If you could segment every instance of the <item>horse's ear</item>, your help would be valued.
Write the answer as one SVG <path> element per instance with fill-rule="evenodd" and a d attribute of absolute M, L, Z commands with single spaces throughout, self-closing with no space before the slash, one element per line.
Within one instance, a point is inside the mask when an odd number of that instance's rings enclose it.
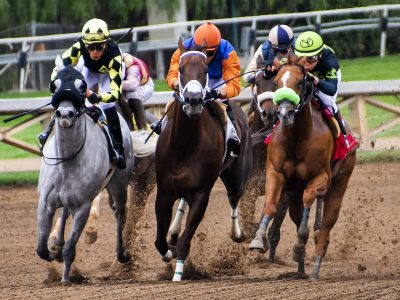
<path fill-rule="evenodd" d="M 183 42 L 182 37 L 180 37 L 178 43 L 178 47 L 180 51 L 181 55 L 182 54 L 185 52 L 186 52 L 185 46 L 184 46 Z"/>
<path fill-rule="evenodd" d="M 256 67 L 259 68 L 260 68 L 261 64 L 262 66 L 263 60 L 263 59 L 261 55 L 258 55 L 257 59 L 256 60 Z"/>
<path fill-rule="evenodd" d="M 288 64 L 296 64 L 298 61 L 298 57 L 293 53 L 289 53 L 288 58 Z"/>

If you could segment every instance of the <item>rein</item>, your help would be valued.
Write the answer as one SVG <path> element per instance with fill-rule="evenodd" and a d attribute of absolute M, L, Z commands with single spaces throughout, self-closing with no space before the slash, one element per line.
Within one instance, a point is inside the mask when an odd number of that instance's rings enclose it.
<path fill-rule="evenodd" d="M 44 145 L 43 147 L 39 147 L 40 152 L 44 162 L 45 163 L 50 166 L 54 166 L 73 159 L 77 157 L 78 155 L 82 150 L 86 141 L 87 132 L 86 127 L 86 123 L 87 121 L 85 117 L 85 134 L 84 139 L 80 147 L 77 151 L 77 152 L 70 156 L 66 157 L 48 157 L 44 155 L 43 151 Z M 80 110 L 76 113 L 72 122 L 73 122 L 73 125 L 77 119 L 85 113 L 89 109 L 85 108 Z M 49 163 L 44 159 L 53 160 L 61 160 L 55 163 Z"/>

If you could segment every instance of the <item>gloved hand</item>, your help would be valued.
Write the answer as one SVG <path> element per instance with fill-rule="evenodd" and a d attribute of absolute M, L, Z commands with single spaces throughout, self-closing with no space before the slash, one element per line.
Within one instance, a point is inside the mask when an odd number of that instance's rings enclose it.
<path fill-rule="evenodd" d="M 101 98 L 95 93 L 91 93 L 87 98 L 90 103 L 92 104 L 96 104 L 100 102 L 101 100 Z"/>
<path fill-rule="evenodd" d="M 220 98 L 221 94 L 222 93 L 218 90 L 213 90 L 215 89 L 211 90 L 207 92 L 206 91 L 205 99 L 215 99 Z"/>
<path fill-rule="evenodd" d="M 266 66 L 265 70 L 264 71 L 264 77 L 268 79 L 276 75 L 277 71 L 275 67 L 273 66 Z"/>
<path fill-rule="evenodd" d="M 254 75 L 250 75 L 249 77 L 248 75 L 247 82 L 250 84 L 254 84 L 255 82 L 256 76 Z"/>
<path fill-rule="evenodd" d="M 178 80 L 175 80 L 172 84 L 172 89 L 177 92 L 179 91 L 179 84 Z"/>
<path fill-rule="evenodd" d="M 315 85 L 317 85 L 319 81 L 318 78 L 311 73 L 309 72 L 307 72 L 307 76 L 306 74 L 308 80 L 310 81 Z"/>

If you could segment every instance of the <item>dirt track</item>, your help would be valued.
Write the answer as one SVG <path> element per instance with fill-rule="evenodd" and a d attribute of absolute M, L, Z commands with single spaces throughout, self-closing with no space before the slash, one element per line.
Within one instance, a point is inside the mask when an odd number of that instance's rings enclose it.
<path fill-rule="evenodd" d="M 154 201 L 155 193 L 151 194 L 136 228 L 136 243 L 129 247 L 136 257 L 135 263 L 123 268 L 115 260 L 115 221 L 106 201 L 102 202 L 99 223 L 99 239 L 94 245 L 86 245 L 81 238 L 77 252 L 75 284 L 71 286 L 62 286 L 56 281 L 62 265 L 46 263 L 36 255 L 36 210 L 37 200 L 35 187 L 0 187 L 0 299 L 55 299 L 59 298 L 88 299 L 100 298 L 111 299 L 163 298 L 186 299 L 191 298 L 214 299 L 248 299 L 252 298 L 285 299 L 400 299 L 400 224 L 399 175 L 400 163 L 357 165 L 344 199 L 339 219 L 331 234 L 331 243 L 321 269 L 321 280 L 316 282 L 305 279 L 296 279 L 293 273 L 297 268 L 291 257 L 291 250 L 295 240 L 295 228 L 288 217 L 284 222 L 280 245 L 277 251 L 279 263 L 267 263 L 265 255 L 248 251 L 247 244 L 238 245 L 229 240 L 230 212 L 224 188 L 219 181 L 214 188 L 206 215 L 193 239 L 189 265 L 185 269 L 187 279 L 178 284 L 170 282 L 174 266 L 163 263 L 153 245 L 155 233 Z M 307 249 L 306 273 L 312 268 L 313 244 L 311 233 Z M 254 214 L 254 222 L 259 217 L 263 199 L 259 198 L 256 204 L 257 210 Z"/>

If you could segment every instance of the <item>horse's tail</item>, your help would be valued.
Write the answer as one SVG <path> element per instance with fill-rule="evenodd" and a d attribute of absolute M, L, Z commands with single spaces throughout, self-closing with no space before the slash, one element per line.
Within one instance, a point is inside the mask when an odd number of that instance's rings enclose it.
<path fill-rule="evenodd" d="M 140 157 L 147 156 L 151 154 L 155 153 L 155 150 L 157 142 L 158 136 L 153 134 L 145 144 L 146 137 L 147 138 L 149 133 L 146 131 L 140 130 L 142 131 L 132 131 L 131 134 L 133 150 L 135 156 Z"/>

